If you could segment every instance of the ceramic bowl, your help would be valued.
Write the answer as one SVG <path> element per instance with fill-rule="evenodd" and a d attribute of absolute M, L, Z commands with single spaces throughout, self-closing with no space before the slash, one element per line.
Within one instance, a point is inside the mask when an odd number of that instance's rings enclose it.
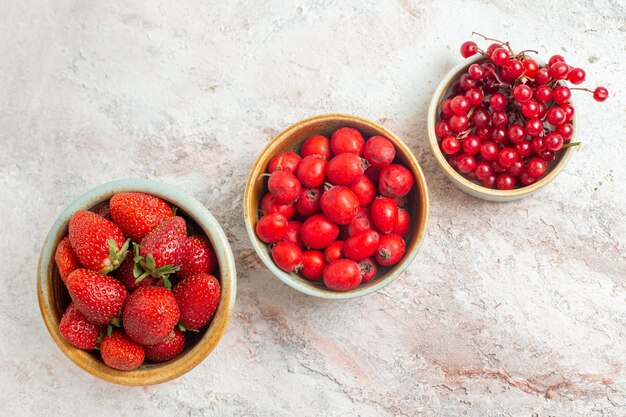
<path fill-rule="evenodd" d="M 233 311 L 236 292 L 236 274 L 235 263 L 229 243 L 220 225 L 210 212 L 197 200 L 166 184 L 142 179 L 126 179 L 103 184 L 91 190 L 74 200 L 59 216 L 47 236 L 40 255 L 38 270 L 37 287 L 40 309 L 44 322 L 54 341 L 68 358 L 89 373 L 110 382 L 126 385 L 148 385 L 160 383 L 179 377 L 200 363 L 215 347 L 226 330 Z M 197 226 L 198 230 L 206 234 L 214 247 L 218 263 L 221 288 L 221 300 L 216 313 L 210 325 L 198 334 L 188 333 L 188 345 L 180 356 L 168 362 L 158 364 L 148 363 L 133 371 L 122 371 L 111 368 L 104 364 L 97 353 L 84 351 L 74 347 L 65 341 L 58 328 L 61 317 L 70 301 L 68 292 L 60 278 L 54 258 L 56 248 L 61 239 L 67 234 L 68 224 L 72 214 L 79 210 L 88 210 L 108 200 L 115 194 L 120 192 L 141 192 L 157 196 L 178 208 L 178 213 Z"/>
<path fill-rule="evenodd" d="M 359 117 L 348 115 L 330 114 L 303 120 L 289 127 L 269 142 L 254 164 L 247 182 L 244 198 L 244 214 L 247 231 L 256 253 L 273 274 L 290 286 L 306 294 L 327 299 L 346 299 L 366 295 L 378 290 L 395 280 L 409 265 L 418 253 L 426 229 L 429 207 L 428 191 L 423 173 L 416 159 L 405 143 L 385 128 L 368 120 Z M 380 268 L 376 278 L 348 292 L 337 292 L 292 273 L 287 273 L 278 268 L 273 262 L 269 246 L 257 238 L 255 231 L 261 198 L 267 193 L 267 178 L 261 175 L 266 172 L 269 161 L 275 156 L 286 151 L 299 152 L 302 143 L 312 135 L 324 135 L 328 137 L 339 127 L 351 127 L 359 130 L 366 139 L 374 135 L 381 135 L 393 142 L 396 148 L 396 158 L 394 162 L 404 164 L 412 173 L 416 182 L 408 197 L 408 208 L 412 222 L 410 232 L 408 236 L 406 253 L 399 263 L 389 268 Z"/>
<path fill-rule="evenodd" d="M 440 148 L 438 139 L 435 133 L 435 126 L 437 122 L 441 104 L 444 99 L 448 97 L 449 91 L 462 75 L 466 72 L 470 65 L 487 61 L 482 55 L 477 55 L 463 61 L 448 72 L 436 89 L 429 106 L 428 115 L 428 133 L 429 143 L 433 154 L 438 164 L 445 174 L 457 188 L 475 197 L 496 202 L 504 202 L 516 200 L 530 195 L 544 187 L 554 179 L 566 165 L 574 150 L 573 146 L 557 153 L 556 159 L 548 165 L 548 171 L 546 175 L 531 185 L 509 190 L 503 190 L 487 188 L 467 179 L 450 166 Z M 575 128 L 570 142 L 575 142 L 577 129 L 576 114 L 570 124 Z M 574 105 L 571 99 L 570 104 Z"/>

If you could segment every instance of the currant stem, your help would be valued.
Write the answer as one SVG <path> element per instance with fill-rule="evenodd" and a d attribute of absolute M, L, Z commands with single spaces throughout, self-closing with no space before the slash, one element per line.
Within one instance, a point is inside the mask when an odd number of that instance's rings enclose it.
<path fill-rule="evenodd" d="M 569 87 L 570 90 L 577 90 L 589 92 L 594 93 L 594 91 L 587 88 L 577 87 Z"/>
<path fill-rule="evenodd" d="M 564 144 L 563 145 L 561 149 L 566 149 L 571 147 L 580 146 L 581 144 L 581 142 L 573 142 Z"/>

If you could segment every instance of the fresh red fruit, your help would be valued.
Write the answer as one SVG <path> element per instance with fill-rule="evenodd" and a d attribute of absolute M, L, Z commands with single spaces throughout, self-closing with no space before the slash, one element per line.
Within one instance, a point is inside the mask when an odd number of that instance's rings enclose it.
<path fill-rule="evenodd" d="M 358 262 L 357 261 L 362 277 L 362 282 L 368 282 L 372 280 L 376 276 L 377 270 L 377 265 L 375 261 L 371 256 Z"/>
<path fill-rule="evenodd" d="M 260 218 L 256 225 L 255 230 L 258 237 L 265 243 L 275 243 L 283 240 L 287 229 L 287 220 L 283 215 L 276 213 L 272 214 L 268 214 Z"/>
<path fill-rule="evenodd" d="M 173 292 L 180 310 L 180 322 L 187 330 L 198 330 L 208 323 L 212 319 L 216 312 L 220 302 L 221 293 L 219 281 L 212 275 L 202 273 L 197 275 L 187 278 L 174 287 Z"/>
<path fill-rule="evenodd" d="M 483 91 L 477 88 L 475 88 L 468 90 L 465 94 L 465 96 L 469 101 L 470 106 L 475 107 L 477 107 L 481 105 L 483 101 L 484 97 Z"/>
<path fill-rule="evenodd" d="M 324 214 L 316 214 L 305 220 L 300 230 L 302 239 L 309 248 L 318 249 L 324 248 L 337 239 L 339 232 L 339 227 L 325 216 Z"/>
<path fill-rule="evenodd" d="M 296 245 L 290 242 L 284 241 L 278 243 L 272 247 L 271 252 L 273 260 L 279 268 L 286 272 L 296 272 L 301 267 L 303 254 L 301 249 Z"/>
<path fill-rule="evenodd" d="M 396 225 L 392 232 L 393 233 L 399 235 L 404 238 L 407 236 L 410 229 L 410 215 L 407 210 L 398 207 L 398 217 Z"/>
<path fill-rule="evenodd" d="M 571 90 L 567 87 L 562 85 L 557 87 L 553 90 L 553 99 L 556 103 L 560 104 L 564 104 L 568 102 L 571 97 Z"/>
<path fill-rule="evenodd" d="M 344 247 L 344 255 L 348 258 L 356 261 L 360 261 L 373 255 L 377 250 L 380 237 L 379 233 L 371 229 L 356 233 L 346 239 Z"/>
<path fill-rule="evenodd" d="M 494 50 L 490 56 L 491 60 L 498 66 L 502 66 L 506 61 L 510 60 L 510 55 L 508 51 L 502 47 L 499 47 Z"/>
<path fill-rule="evenodd" d="M 524 65 L 520 60 L 516 59 L 510 59 L 502 65 L 500 76 L 503 81 L 508 82 L 512 82 L 517 79 L 523 74 L 524 70 Z"/>
<path fill-rule="evenodd" d="M 505 148 L 500 151 L 497 161 L 505 168 L 509 167 L 518 160 L 518 156 L 514 149 L 510 148 Z"/>
<path fill-rule="evenodd" d="M 518 159 L 519 160 L 515 161 L 512 165 L 507 168 L 507 173 L 515 177 L 518 177 L 525 170 L 525 166 L 524 162 Z"/>
<path fill-rule="evenodd" d="M 460 95 L 453 98 L 450 104 L 450 108 L 455 115 L 460 116 L 466 115 L 470 108 L 471 107 L 469 99 L 464 96 Z"/>
<path fill-rule="evenodd" d="M 533 158 L 528 162 L 527 166 L 526 171 L 530 177 L 538 178 L 542 177 L 545 173 L 547 169 L 547 163 L 540 158 Z"/>
<path fill-rule="evenodd" d="M 392 164 L 384 167 L 381 171 L 379 179 L 379 192 L 383 195 L 389 197 L 402 197 L 408 194 L 412 187 L 414 182 L 414 179 L 412 174 L 407 168 L 402 165 L 396 164 Z"/>
<path fill-rule="evenodd" d="M 382 136 L 373 136 L 364 144 L 363 156 L 371 166 L 381 167 L 392 163 L 395 157 L 395 147 L 391 141 Z"/>
<path fill-rule="evenodd" d="M 122 331 L 118 330 L 114 330 L 110 336 L 105 336 L 102 341 L 100 348 L 100 353 L 105 364 L 115 369 L 126 371 L 133 370 L 139 368 L 144 361 L 145 357 L 145 352 L 143 347 L 139 344 L 133 341 Z"/>
<path fill-rule="evenodd" d="M 565 141 L 570 140 L 572 137 L 574 132 L 573 127 L 572 125 L 568 123 L 563 123 L 565 124 L 558 125 L 556 131 L 558 133 L 562 136 Z"/>
<path fill-rule="evenodd" d="M 539 66 L 536 61 L 530 58 L 526 57 L 523 62 L 524 68 L 524 76 L 528 77 L 529 78 L 535 78 L 536 75 L 539 70 Z"/>
<path fill-rule="evenodd" d="M 563 137 L 559 134 L 555 132 L 549 132 L 544 138 L 544 140 L 546 145 L 546 149 L 551 152 L 557 152 L 562 148 L 563 144 Z"/>
<path fill-rule="evenodd" d="M 335 185 L 350 185 L 357 181 L 364 173 L 365 169 L 367 166 L 365 160 L 353 153 L 346 153 L 338 155 L 331 159 L 327 166 L 326 173 L 329 181 Z"/>
<path fill-rule="evenodd" d="M 529 141 L 524 140 L 524 141 L 517 143 L 516 143 L 514 148 L 518 154 L 520 158 L 525 158 L 531 155 L 532 151 L 531 146 Z"/>
<path fill-rule="evenodd" d="M 448 123 L 446 120 L 440 120 L 435 126 L 435 132 L 437 137 L 442 138 L 449 136 L 452 132 Z"/>
<path fill-rule="evenodd" d="M 331 289 L 337 291 L 348 291 L 354 289 L 361 283 L 362 279 L 361 272 L 359 266 L 355 261 L 348 259 L 340 259 L 329 263 L 324 270 L 323 279 L 326 286 Z"/>
<path fill-rule="evenodd" d="M 578 85 L 582 83 L 585 79 L 586 78 L 586 74 L 584 70 L 580 68 L 574 68 L 569 72 L 568 76 L 568 80 L 573 84 Z"/>
<path fill-rule="evenodd" d="M 315 188 L 320 186 L 325 182 L 327 163 L 325 158 L 319 155 L 310 155 L 303 158 L 298 168 L 297 177 L 303 187 L 310 188 Z"/>
<path fill-rule="evenodd" d="M 490 175 L 490 176 L 483 180 L 481 180 L 481 185 L 487 188 L 495 188 L 496 180 L 496 175 L 494 174 Z"/>
<path fill-rule="evenodd" d="M 471 155 L 465 154 L 461 154 L 458 159 L 458 169 L 462 172 L 466 174 L 470 173 L 475 171 L 477 163 L 475 157 Z"/>
<path fill-rule="evenodd" d="M 343 249 L 346 242 L 339 240 L 333 242 L 326 247 L 324 251 L 324 258 L 327 263 L 340 259 L 344 258 Z"/>
<path fill-rule="evenodd" d="M 136 257 L 135 262 L 148 274 L 155 278 L 162 276 L 166 276 L 178 270 L 178 266 L 182 263 L 185 251 L 186 236 L 187 232 L 186 227 L 186 221 L 181 217 L 175 216 L 165 220 L 143 238 L 139 245 L 139 251 L 140 259 Z"/>
<path fill-rule="evenodd" d="M 128 292 L 122 283 L 108 276 L 86 269 L 77 269 L 70 274 L 65 281 L 70 295 L 75 305 L 88 320 L 97 324 L 107 325 L 115 318 L 120 316 L 125 303 L 128 296 Z"/>
<path fill-rule="evenodd" d="M 557 106 L 554 106 L 547 110 L 546 119 L 549 123 L 555 126 L 560 124 L 565 123 L 567 115 L 563 109 Z"/>
<path fill-rule="evenodd" d="M 301 194 L 295 204 L 295 208 L 297 212 L 303 216 L 307 217 L 320 212 L 321 208 L 320 204 L 323 191 L 321 187 L 317 187 L 319 188 L 307 189 L 308 188 L 303 189 Z"/>
<path fill-rule="evenodd" d="M 276 171 L 271 174 L 267 184 L 270 192 L 275 198 L 278 203 L 283 204 L 290 204 L 296 200 L 300 195 L 302 187 L 299 181 L 292 173 L 285 171 Z"/>
<path fill-rule="evenodd" d="M 562 62 L 557 62 L 549 66 L 549 71 L 548 69 L 549 74 L 553 79 L 558 80 L 563 80 L 568 77 L 567 76 L 569 72 L 569 67 L 566 63 Z"/>
<path fill-rule="evenodd" d="M 85 350 L 92 350 L 96 348 L 100 334 L 104 331 L 104 326 L 91 323 L 79 310 L 74 303 L 71 303 L 62 316 L 59 326 L 59 331 L 66 341 L 75 347 Z"/>
<path fill-rule="evenodd" d="M 362 175 L 356 182 L 349 186 L 350 190 L 354 193 L 359 201 L 361 207 L 366 207 L 370 205 L 376 195 L 377 191 L 376 186 L 370 177 L 366 175 Z"/>
<path fill-rule="evenodd" d="M 268 171 L 270 174 L 276 171 L 285 171 L 290 173 L 295 174 L 302 159 L 299 155 L 293 152 L 284 152 L 272 158 L 272 159 L 268 165 Z"/>
<path fill-rule="evenodd" d="M 527 172 L 523 172 L 520 176 L 519 179 L 521 183 L 522 184 L 526 186 L 535 183 L 537 180 L 537 178 L 529 176 Z"/>
<path fill-rule="evenodd" d="M 475 136 L 471 135 L 468 135 L 463 141 L 462 146 L 464 153 L 471 155 L 476 155 L 479 151 L 481 146 L 481 142 L 479 138 Z"/>
<path fill-rule="evenodd" d="M 120 193 L 113 195 L 109 204 L 113 222 L 119 226 L 123 233 L 133 241 L 138 242 L 161 223 L 164 220 L 173 216 L 172 208 L 162 200 L 154 196 L 142 193 L 134 192 L 128 193 Z"/>
<path fill-rule="evenodd" d="M 181 317 L 177 300 L 169 289 L 156 286 L 148 286 L 139 288 L 129 295 L 123 313 L 123 323 L 124 329 L 129 337 L 134 341 L 143 345 L 152 345 L 161 342 L 169 335 L 176 325 Z M 175 288 L 181 285 L 180 282 Z"/>
<path fill-rule="evenodd" d="M 362 208 L 353 219 L 347 227 L 347 235 L 351 236 L 356 233 L 365 230 L 372 229 L 374 226 L 370 216 L 370 210 L 367 208 Z"/>
<path fill-rule="evenodd" d="M 487 161 L 492 161 L 496 159 L 499 153 L 499 149 L 497 144 L 491 141 L 486 141 L 481 144 L 480 155 Z"/>
<path fill-rule="evenodd" d="M 379 177 L 380 172 L 382 168 L 380 167 L 374 167 L 370 166 L 365 170 L 365 174 L 376 183 L 378 183 Z"/>
<path fill-rule="evenodd" d="M 573 119 L 575 112 L 575 111 L 574 107 L 570 104 L 563 104 L 559 107 L 565 112 L 566 116 L 565 122 L 569 123 Z"/>
<path fill-rule="evenodd" d="M 493 167 L 491 163 L 482 161 L 484 162 L 478 162 L 475 172 L 476 178 L 479 180 L 484 180 L 494 173 Z"/>
<path fill-rule="evenodd" d="M 113 270 L 112 276 L 121 282 L 131 292 L 135 290 L 140 287 L 154 285 L 157 283 L 157 280 L 149 276 L 145 278 L 138 282 L 136 281 L 138 277 L 134 277 L 135 263 L 133 257 L 129 254 L 120 267 L 114 271 Z"/>
<path fill-rule="evenodd" d="M 401 236 L 394 234 L 389 234 L 381 236 L 378 247 L 375 254 L 375 258 L 378 264 L 384 266 L 389 266 L 398 263 L 402 258 L 406 249 L 405 243 Z"/>
<path fill-rule="evenodd" d="M 304 250 L 305 246 L 301 238 L 300 231 L 302 223 L 297 221 L 290 221 L 287 225 L 286 233 L 285 234 L 284 241 L 289 242 L 295 245 L 302 250 Z"/>
<path fill-rule="evenodd" d="M 476 54 L 478 50 L 477 44 L 475 42 L 471 41 L 466 41 L 461 45 L 460 50 L 461 55 L 465 58 L 467 58 Z"/>
<path fill-rule="evenodd" d="M 70 273 L 78 269 L 83 267 L 71 246 L 69 236 L 65 236 L 58 244 L 55 254 L 55 261 L 58 268 L 60 276 L 63 282 L 65 282 Z"/>
<path fill-rule="evenodd" d="M 550 67 L 554 64 L 558 62 L 559 62 L 565 63 L 565 60 L 563 56 L 557 54 L 550 56 L 548 63 L 548 67 Z"/>
<path fill-rule="evenodd" d="M 332 153 L 329 139 L 324 136 L 317 135 L 309 138 L 302 144 L 301 153 L 302 157 L 306 157 L 312 155 L 320 155 L 328 161 L 332 158 Z"/>
<path fill-rule="evenodd" d="M 605 87 L 599 86 L 594 90 L 593 95 L 594 100 L 598 101 L 599 102 L 604 102 L 608 97 L 609 93 L 607 89 Z"/>
<path fill-rule="evenodd" d="M 348 225 L 356 215 L 360 209 L 360 203 L 358 197 L 349 188 L 342 186 L 334 186 L 324 193 L 321 199 L 321 207 L 323 212 L 330 220 L 339 225 Z"/>
<path fill-rule="evenodd" d="M 302 267 L 300 273 L 306 278 L 312 281 L 319 281 L 323 279 L 323 273 L 326 263 L 324 255 L 321 251 L 317 250 L 307 250 L 302 253 Z"/>
<path fill-rule="evenodd" d="M 364 141 L 363 137 L 359 131 L 353 128 L 348 127 L 344 127 L 336 130 L 331 136 L 330 143 L 331 148 L 334 155 L 339 155 L 345 153 L 350 153 L 360 155 L 362 154 L 364 146 Z"/>
<path fill-rule="evenodd" d="M 530 100 L 533 96 L 533 91 L 528 85 L 524 84 L 517 84 L 513 89 L 513 95 L 516 101 L 520 103 L 526 102 L 526 101 Z"/>
<path fill-rule="evenodd" d="M 378 197 L 373 202 L 370 209 L 370 215 L 374 224 L 379 231 L 384 234 L 388 234 L 392 232 L 397 225 L 398 215 L 398 209 L 395 201 L 387 197 Z"/>
<path fill-rule="evenodd" d="M 79 210 L 71 217 L 69 225 L 69 236 L 71 245 L 81 264 L 86 268 L 106 274 L 117 268 L 122 263 L 126 256 L 129 242 L 125 242 L 125 238 L 120 228 L 112 222 L 105 219 L 89 211 Z"/>
<path fill-rule="evenodd" d="M 535 77 L 535 81 L 540 85 L 545 85 L 549 83 L 552 79 L 551 75 L 549 74 L 549 70 L 546 68 L 543 68 L 539 69 Z"/>
<path fill-rule="evenodd" d="M 452 132 L 459 133 L 467 129 L 469 125 L 469 118 L 465 115 L 456 115 L 456 114 L 450 118 L 450 124 L 449 122 L 450 129 Z"/>
<path fill-rule="evenodd" d="M 267 193 L 261 201 L 260 208 L 260 213 L 263 215 L 277 213 L 283 215 L 287 220 L 291 220 L 294 216 L 297 208 L 290 204 L 283 204 L 279 203 L 276 199 L 271 193 Z"/>
<path fill-rule="evenodd" d="M 196 235 L 185 238 L 184 251 L 181 265 L 178 274 L 179 278 L 183 279 L 202 272 L 208 273 L 212 273 L 217 265 L 215 252 L 208 238 L 202 235 Z"/>
<path fill-rule="evenodd" d="M 502 173 L 497 176 L 496 181 L 496 185 L 498 189 L 503 190 L 508 190 L 512 189 L 515 185 L 515 178 L 511 175 L 507 173 Z"/>
<path fill-rule="evenodd" d="M 186 340 L 184 332 L 183 332 L 176 328 L 162 341 L 153 345 L 144 346 L 145 354 L 145 358 L 153 362 L 165 362 L 176 358 L 182 351 L 184 349 Z"/>
<path fill-rule="evenodd" d="M 441 143 L 441 147 L 443 152 L 448 155 L 452 155 L 458 153 L 461 147 L 461 144 L 457 138 L 453 136 L 448 136 L 443 139 Z"/>

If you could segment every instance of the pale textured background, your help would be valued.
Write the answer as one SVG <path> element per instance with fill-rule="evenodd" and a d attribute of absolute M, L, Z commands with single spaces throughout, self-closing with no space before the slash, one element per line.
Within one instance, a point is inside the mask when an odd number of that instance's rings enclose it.
<path fill-rule="evenodd" d="M 167 416 L 335 416 L 626 416 L 626 350 L 625 101 L 626 4 L 622 1 L 359 1 L 158 1 L 0 1 L 0 260 L 4 282 L 0 287 L 0 416 L 136 415 Z M 39 316 L 35 288 L 36 263 L 42 240 L 56 217 L 72 199 L 102 182 L 132 176 L 155 178 L 178 186 L 205 203 L 222 222 L 238 259 L 239 291 L 235 316 L 221 344 L 203 364 L 175 382 L 147 388 L 121 388 L 93 378 L 71 363 L 51 341 Z M 254 158 L 274 134 L 301 118 L 328 112 L 348 112 L 379 121 L 406 140 L 424 168 L 431 195 L 431 220 L 422 251 L 406 275 L 375 295 L 346 302 L 326 302 L 299 294 L 269 274 L 253 253 L 242 223 L 242 188 Z M 482 202 L 456 191 L 438 169 L 425 142 L 426 108 L 437 82 L 459 60 L 458 47 L 474 30 L 510 40 L 515 47 L 564 54 L 571 63 L 588 69 L 588 86 L 607 85 L 611 99 L 602 105 L 577 93 L 582 148 L 555 182 L 538 195 L 508 205 Z"/>

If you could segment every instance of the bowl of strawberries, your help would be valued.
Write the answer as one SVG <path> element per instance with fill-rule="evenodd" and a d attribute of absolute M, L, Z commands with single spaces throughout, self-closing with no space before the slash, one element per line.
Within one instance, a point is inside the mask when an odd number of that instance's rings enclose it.
<path fill-rule="evenodd" d="M 201 203 L 168 185 L 144 179 L 125 179 L 104 184 L 89 191 L 72 202 L 60 215 L 51 229 L 42 248 L 38 270 L 38 298 L 43 319 L 54 341 L 71 360 L 88 372 L 107 381 L 125 385 L 148 385 L 164 382 L 182 375 L 200 363 L 217 344 L 226 329 L 233 311 L 236 291 L 236 270 L 231 248 L 219 223 Z"/>
<path fill-rule="evenodd" d="M 428 131 L 430 146 L 437 162 L 449 179 L 460 189 L 478 198 L 495 201 L 511 201 L 530 195 L 550 183 L 565 167 L 580 142 L 576 142 L 577 120 L 572 96 L 581 90 L 592 94 L 595 101 L 602 102 L 608 98 L 608 91 L 604 86 L 591 90 L 578 86 L 586 80 L 585 70 L 568 64 L 562 55 L 552 55 L 546 64 L 536 57 L 537 52 L 532 50 L 514 50 L 509 43 L 475 34 L 492 43 L 483 50 L 472 40 L 461 44 L 460 53 L 466 60 L 452 69 L 439 84 L 431 101 L 428 114 Z"/>
<path fill-rule="evenodd" d="M 244 197 L 244 216 L 248 233 L 255 250 L 265 265 L 286 284 L 306 294 L 329 299 L 345 299 L 369 294 L 392 282 L 406 269 L 417 254 L 424 236 L 428 214 L 428 193 L 423 173 L 413 154 L 403 141 L 382 126 L 356 116 L 332 114 L 314 117 L 296 123 L 271 140 L 256 161 L 249 176 Z"/>

